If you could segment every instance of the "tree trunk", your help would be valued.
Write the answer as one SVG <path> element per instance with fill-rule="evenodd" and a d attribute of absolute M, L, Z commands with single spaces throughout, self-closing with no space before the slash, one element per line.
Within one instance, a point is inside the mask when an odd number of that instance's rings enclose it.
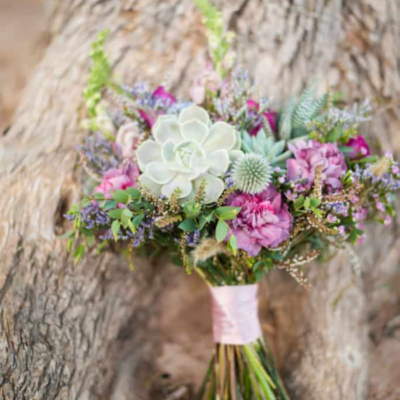
<path fill-rule="evenodd" d="M 0 199 L 0 395 L 5 399 L 164 399 L 169 395 L 190 397 L 186 384 L 198 385 L 212 348 L 207 289 L 199 280 L 160 260 L 155 265 L 141 259 L 132 273 L 124 259 L 110 253 L 99 256 L 93 254 L 74 267 L 60 236 L 67 228 L 62 214 L 78 199 L 80 190 L 80 170 L 74 167 L 77 159 L 74 145 L 79 138 L 79 108 L 82 104 L 81 92 L 87 77 L 90 45 L 100 30 L 111 28 L 108 51 L 117 76 L 127 83 L 146 80 L 155 85 L 165 80 L 180 95 L 186 95 L 191 79 L 202 68 L 205 40 L 200 16 L 191 1 L 99 0 L 48 0 L 48 19 L 53 38 L 35 75 L 31 80 L 16 114 L 16 122 L 0 142 L 0 182 L 3 193 Z M 382 140 L 384 148 L 400 151 L 400 140 L 396 140 L 395 131 L 399 125 L 396 101 L 400 90 L 398 45 L 400 6 L 396 0 L 306 0 L 288 1 L 246 0 L 225 2 L 221 0 L 215 2 L 223 11 L 230 28 L 238 32 L 238 60 L 256 77 L 262 94 L 282 98 L 314 81 L 324 88 L 329 84 L 354 100 L 368 95 L 379 100 L 383 111 L 375 117 L 367 133 Z M 366 399 L 368 391 L 369 353 L 368 328 L 368 295 L 381 299 L 376 304 L 384 304 L 375 282 L 381 283 L 379 272 L 394 274 L 397 261 L 396 223 L 393 228 L 371 232 L 370 242 L 359 251 L 364 269 L 363 278 L 354 278 L 344 253 L 329 265 L 309 267 L 312 290 L 306 292 L 282 272 L 273 272 L 264 283 L 262 313 L 266 335 L 271 341 L 293 399 Z"/>

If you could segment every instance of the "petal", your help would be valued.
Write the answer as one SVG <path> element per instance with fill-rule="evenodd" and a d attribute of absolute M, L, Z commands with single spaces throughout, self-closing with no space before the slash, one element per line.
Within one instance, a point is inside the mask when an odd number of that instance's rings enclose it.
<path fill-rule="evenodd" d="M 200 156 L 197 154 L 193 154 L 190 161 L 190 168 L 189 179 L 192 180 L 196 179 L 198 176 L 208 171 L 209 167 L 209 162 L 204 157 Z"/>
<path fill-rule="evenodd" d="M 220 149 L 231 150 L 234 148 L 236 141 L 236 137 L 235 128 L 225 122 L 219 121 L 212 126 L 210 130 L 210 134 L 204 143 L 204 147 L 208 153 Z"/>
<path fill-rule="evenodd" d="M 157 196 L 157 197 L 161 195 L 161 185 L 158 184 L 151 180 L 147 175 L 143 174 L 139 176 L 139 183 L 150 191 L 153 195 Z"/>
<path fill-rule="evenodd" d="M 229 153 L 225 150 L 221 149 L 212 153 L 207 159 L 210 169 L 209 167 L 209 172 L 213 174 L 214 175 L 219 176 L 226 172 L 229 166 L 230 162 Z"/>
<path fill-rule="evenodd" d="M 197 120 L 192 120 L 186 122 L 181 125 L 181 133 L 184 139 L 191 140 L 195 141 L 200 144 L 204 142 L 207 137 L 209 133 L 208 126 L 203 123 Z"/>
<path fill-rule="evenodd" d="M 231 162 L 232 163 L 233 163 L 240 158 L 242 158 L 244 157 L 244 153 L 242 151 L 238 150 L 231 150 L 230 152 L 229 150 L 229 155 Z"/>
<path fill-rule="evenodd" d="M 150 179 L 159 184 L 165 184 L 171 181 L 176 175 L 176 173 L 172 171 L 170 171 L 165 163 L 154 161 L 156 162 L 149 163 L 146 167 L 145 173 Z"/>
<path fill-rule="evenodd" d="M 174 140 L 168 139 L 162 146 L 162 158 L 165 163 L 173 162 L 175 158 L 175 154 L 174 149 L 175 145 L 173 141 Z"/>
<path fill-rule="evenodd" d="M 206 181 L 205 192 L 205 196 L 204 203 L 211 203 L 217 201 L 221 195 L 224 189 L 224 185 L 223 181 L 219 178 L 211 174 L 207 173 L 200 176 L 200 177 L 195 180 L 195 190 L 197 191 L 204 179 Z"/>
<path fill-rule="evenodd" d="M 144 170 L 147 164 L 154 161 L 162 161 L 161 152 L 161 146 L 153 140 L 148 140 L 139 146 L 136 152 L 138 163 L 141 170 Z"/>
<path fill-rule="evenodd" d="M 152 130 L 153 135 L 156 141 L 161 144 L 165 142 L 169 139 L 173 140 L 176 143 L 180 142 L 182 139 L 180 132 L 180 128 L 178 120 L 176 116 L 170 115 L 163 115 L 158 118 L 156 123 Z"/>
<path fill-rule="evenodd" d="M 193 185 L 192 182 L 188 180 L 186 175 L 182 174 L 181 174 L 179 175 L 178 175 L 172 180 L 168 183 L 162 187 L 161 192 L 162 190 L 162 194 L 170 198 L 176 189 L 179 188 L 181 191 L 179 198 L 183 198 L 189 196 L 193 189 Z"/>
<path fill-rule="evenodd" d="M 235 144 L 233 148 L 235 150 L 240 150 L 241 148 L 242 141 L 241 137 L 241 133 L 239 131 L 235 131 L 235 134 L 236 140 Z"/>
<path fill-rule="evenodd" d="M 187 121 L 196 120 L 203 123 L 208 126 L 210 125 L 210 118 L 206 110 L 202 108 L 195 105 L 193 105 L 181 111 L 180 115 L 179 116 L 179 120 L 180 124 L 182 124 Z"/>

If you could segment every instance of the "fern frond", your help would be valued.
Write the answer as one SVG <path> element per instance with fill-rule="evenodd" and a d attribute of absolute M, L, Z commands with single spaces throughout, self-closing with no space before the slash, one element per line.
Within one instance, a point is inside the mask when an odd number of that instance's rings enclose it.
<path fill-rule="evenodd" d="M 291 97 L 288 103 L 284 109 L 280 118 L 279 125 L 279 134 L 282 139 L 287 140 L 291 139 L 292 123 L 292 118 L 296 108 L 296 103 L 294 97 Z"/>

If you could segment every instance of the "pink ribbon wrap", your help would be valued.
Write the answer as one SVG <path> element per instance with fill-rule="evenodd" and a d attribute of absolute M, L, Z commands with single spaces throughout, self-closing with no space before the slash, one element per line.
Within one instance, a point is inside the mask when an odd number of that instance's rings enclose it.
<path fill-rule="evenodd" d="M 213 324 L 213 329 L 214 341 L 218 343 L 236 345 L 243 345 L 248 344 L 258 339 L 262 334 L 258 314 L 258 296 L 257 298 L 258 287 L 257 283 L 252 285 L 211 287 Z"/>

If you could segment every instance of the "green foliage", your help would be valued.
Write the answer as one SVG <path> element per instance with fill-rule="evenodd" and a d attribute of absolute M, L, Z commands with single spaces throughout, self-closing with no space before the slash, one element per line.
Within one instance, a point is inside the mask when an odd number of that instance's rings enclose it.
<path fill-rule="evenodd" d="M 218 242 L 222 242 L 225 239 L 229 232 L 229 227 L 227 223 L 222 220 L 219 220 L 216 227 L 216 239 Z"/>
<path fill-rule="evenodd" d="M 99 34 L 97 40 L 92 45 L 91 57 L 92 61 L 92 67 L 90 71 L 87 85 L 83 93 L 87 110 L 90 117 L 92 118 L 96 116 L 96 107 L 99 103 L 102 95 L 101 92 L 104 87 L 110 82 L 111 68 L 106 54 L 104 50 L 104 45 L 110 30 L 105 30 Z"/>
<path fill-rule="evenodd" d="M 218 219 L 225 220 L 223 221 L 235 219 L 242 207 L 225 206 L 221 207 L 220 207 L 215 210 L 215 213 Z"/>
<path fill-rule="evenodd" d="M 290 157 L 291 153 L 290 151 L 285 151 L 286 144 L 284 140 L 278 141 L 275 140 L 274 136 L 270 135 L 266 135 L 264 131 L 260 130 L 256 136 L 250 136 L 247 132 L 243 132 L 242 137 L 242 151 L 246 153 L 253 153 L 258 154 L 264 156 L 269 163 L 274 166 L 280 166 L 284 167 L 286 160 Z"/>
<path fill-rule="evenodd" d="M 230 68 L 229 64 L 233 64 L 233 60 L 227 60 L 228 53 L 229 53 L 234 36 L 233 32 L 225 32 L 222 14 L 218 9 L 211 4 L 209 0 L 193 0 L 203 15 L 203 22 L 207 30 L 207 37 L 210 56 L 213 62 L 215 70 L 223 77 L 226 77 L 226 67 Z"/>
<path fill-rule="evenodd" d="M 314 213 L 318 218 L 322 218 L 325 213 L 323 210 L 319 209 L 319 207 L 322 203 L 320 199 L 313 197 L 306 197 L 302 195 L 300 195 L 295 201 L 293 204 L 294 210 L 294 214 L 295 216 L 299 216 L 302 214 L 310 211 Z"/>
<path fill-rule="evenodd" d="M 317 117 L 327 104 L 328 100 L 328 95 L 325 95 L 319 98 L 316 98 L 316 88 L 306 88 L 297 101 L 292 97 L 282 112 L 279 119 L 279 134 L 282 139 L 288 140 L 308 135 L 310 131 L 308 124 L 311 120 Z"/>

